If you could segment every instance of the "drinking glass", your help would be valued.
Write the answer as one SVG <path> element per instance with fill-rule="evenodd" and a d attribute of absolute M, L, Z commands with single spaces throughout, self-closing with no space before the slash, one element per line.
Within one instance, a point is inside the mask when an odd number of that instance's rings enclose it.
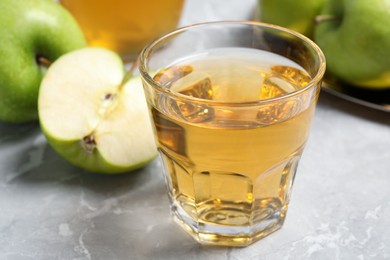
<path fill-rule="evenodd" d="M 154 130 L 156 141 L 163 163 L 171 210 L 176 221 L 201 244 L 236 246 L 246 246 L 281 228 L 286 216 L 297 167 L 309 135 L 310 127 L 325 70 L 325 57 L 316 44 L 309 39 L 293 31 L 272 25 L 247 21 L 223 21 L 198 24 L 178 29 L 153 41 L 143 49 L 139 58 L 139 68 Z"/>

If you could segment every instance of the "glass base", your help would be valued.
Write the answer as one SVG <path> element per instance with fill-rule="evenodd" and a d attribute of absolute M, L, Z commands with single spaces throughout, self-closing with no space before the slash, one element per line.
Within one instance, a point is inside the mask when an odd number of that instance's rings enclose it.
<path fill-rule="evenodd" d="M 173 204 L 172 209 L 173 215 L 176 222 L 199 243 L 205 245 L 224 246 L 245 247 L 263 238 L 276 231 L 282 227 L 285 219 L 287 209 L 287 205 L 280 207 L 275 212 L 273 209 L 271 214 L 262 214 L 264 218 L 249 225 L 229 225 L 217 224 L 198 219 L 198 221 L 194 221 L 180 206 Z M 234 209 L 217 210 L 215 213 L 221 216 L 229 216 L 232 218 L 242 218 L 241 213 Z M 212 214 L 209 210 L 207 214 Z"/>

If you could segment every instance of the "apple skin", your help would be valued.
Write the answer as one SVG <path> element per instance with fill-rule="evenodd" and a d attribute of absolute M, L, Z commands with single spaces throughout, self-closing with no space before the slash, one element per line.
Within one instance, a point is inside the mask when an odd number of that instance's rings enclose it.
<path fill-rule="evenodd" d="M 115 165 L 107 161 L 98 151 L 93 154 L 87 154 L 84 150 L 80 149 L 80 142 L 72 140 L 64 142 L 65 141 L 59 141 L 49 133 L 43 128 L 44 135 L 50 145 L 54 150 L 58 154 L 63 158 L 73 165 L 77 167 L 85 170 L 91 173 L 104 174 L 110 175 L 127 173 L 141 168 L 145 166 L 154 160 L 157 155 L 157 151 L 154 156 L 130 166 L 125 166 Z M 139 149 L 138 147 L 133 149 Z"/>
<path fill-rule="evenodd" d="M 50 62 L 52 62 L 62 55 L 72 50 L 86 46 L 86 40 L 78 24 L 68 11 L 59 4 L 51 0 L 1 0 L 0 3 L 0 55 L 1 59 L 0 64 L 0 121 L 9 122 L 24 122 L 36 120 L 38 118 L 37 103 L 39 88 L 44 72 L 44 66 L 37 62 L 37 57 L 43 57 Z"/>
<path fill-rule="evenodd" d="M 294 30 L 311 38 L 312 38 L 315 24 L 314 21 L 315 16 L 319 14 L 323 6 L 327 0 L 258 0 L 259 13 L 260 19 L 263 22 L 274 24 Z"/>
<path fill-rule="evenodd" d="M 327 72 L 331 75 L 345 83 L 364 88 L 381 90 L 390 88 L 390 60 L 389 56 L 390 44 L 390 0 L 329 0 L 322 11 L 319 17 L 314 39 L 323 51 L 327 60 Z M 321 22 L 321 16 L 326 18 Z"/>

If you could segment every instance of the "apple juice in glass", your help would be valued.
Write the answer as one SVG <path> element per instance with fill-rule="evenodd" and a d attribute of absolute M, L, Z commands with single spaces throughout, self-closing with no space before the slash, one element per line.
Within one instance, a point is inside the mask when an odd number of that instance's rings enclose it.
<path fill-rule="evenodd" d="M 79 23 L 85 34 L 88 41 L 91 46 L 98 46 L 108 48 L 117 52 L 126 60 L 134 58 L 144 46 L 147 43 L 159 35 L 165 33 L 175 28 L 179 20 L 184 0 L 145 1 L 129 0 L 60 0 L 61 4 L 65 7 L 72 13 Z"/>
<path fill-rule="evenodd" d="M 139 58 L 141 75 L 159 150 L 164 166 L 165 176 L 173 214 L 178 223 L 201 244 L 236 246 L 245 246 L 279 229 L 282 225 L 286 215 L 295 173 L 307 139 L 325 68 L 324 56 L 318 47 L 307 38 L 289 30 L 274 26 L 251 22 L 214 22 L 185 27 L 154 41 L 145 48 Z"/>

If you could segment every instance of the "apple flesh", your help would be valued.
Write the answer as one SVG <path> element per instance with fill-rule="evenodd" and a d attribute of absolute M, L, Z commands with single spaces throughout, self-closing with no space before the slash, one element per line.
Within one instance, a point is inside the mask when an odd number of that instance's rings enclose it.
<path fill-rule="evenodd" d="M 390 89 L 390 60 L 389 56 L 390 44 L 390 1 L 376 0 L 328 0 L 320 16 L 317 17 L 318 25 L 316 26 L 315 41 L 323 51 L 327 60 L 327 71 L 333 76 L 342 81 L 355 86 L 372 89 Z"/>
<path fill-rule="evenodd" d="M 88 47 L 71 52 L 61 57 L 50 66 L 40 88 L 38 104 L 41 127 L 50 145 L 62 156 L 74 165 L 92 172 L 109 173 L 120 173 L 130 171 L 143 166 L 156 157 L 157 152 L 147 106 L 140 78 L 136 77 L 125 83 L 122 82 L 125 74 L 123 62 L 117 54 L 106 49 Z"/>
<path fill-rule="evenodd" d="M 37 103 L 39 88 L 44 72 L 45 63 L 49 63 L 55 60 L 62 55 L 70 51 L 86 46 L 86 41 L 82 32 L 74 18 L 59 4 L 51 0 L 0 0 L 0 33 L 1 37 L 0 44 L 0 121 L 11 122 L 22 122 L 36 120 L 38 116 L 37 109 Z"/>

